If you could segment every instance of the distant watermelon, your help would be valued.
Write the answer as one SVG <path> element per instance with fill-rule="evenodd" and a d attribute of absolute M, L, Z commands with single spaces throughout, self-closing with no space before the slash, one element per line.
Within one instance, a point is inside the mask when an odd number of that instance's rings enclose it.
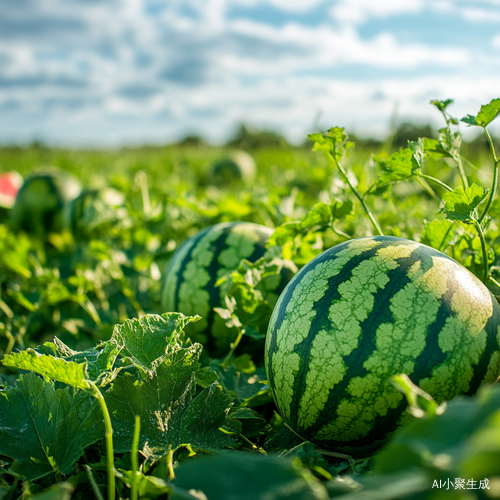
<path fill-rule="evenodd" d="M 63 211 L 65 204 L 74 199 L 81 192 L 81 184 L 73 175 L 63 170 L 54 167 L 44 169 L 30 175 L 26 180 L 17 195 L 15 204 L 11 211 L 11 220 L 15 227 L 42 237 L 50 232 L 59 232 L 63 226 Z"/>
<path fill-rule="evenodd" d="M 256 173 L 256 166 L 254 160 L 251 155 L 244 151 L 236 150 L 231 153 L 226 157 L 219 160 L 213 165 L 211 173 L 211 181 L 216 185 L 228 185 L 242 181 L 245 183 L 250 183 L 254 180 Z"/>
<path fill-rule="evenodd" d="M 83 238 L 88 238 L 92 232 L 94 237 L 96 236 L 95 232 L 100 230 L 102 232 L 109 228 L 110 224 L 116 223 L 116 221 L 126 216 L 126 210 L 124 206 L 125 198 L 122 193 L 112 188 L 105 188 L 100 190 L 93 190 L 85 189 L 75 198 L 66 204 L 64 211 L 64 224 L 72 233 L 76 239 Z"/>
<path fill-rule="evenodd" d="M 164 278 L 161 303 L 164 311 L 175 311 L 190 315 L 198 314 L 203 317 L 199 322 L 188 325 L 186 331 L 192 340 L 202 343 L 212 355 L 221 356 L 227 353 L 237 333 L 234 329 L 228 329 L 221 318 L 213 311 L 213 307 L 225 307 L 221 290 L 214 285 L 223 275 L 236 269 L 243 258 L 253 262 L 264 256 L 267 241 L 273 230 L 264 226 L 247 222 L 232 222 L 219 224 L 206 228 L 184 242 L 172 256 Z M 278 296 L 285 285 L 286 274 L 282 273 L 281 282 L 275 284 Z M 289 270 L 288 279 L 294 274 Z"/>
<path fill-rule="evenodd" d="M 16 196 L 23 183 L 23 177 L 16 171 L 10 171 L 0 175 L 0 207 L 6 208 L 10 208 L 14 205 Z"/>
<path fill-rule="evenodd" d="M 383 444 L 391 433 L 407 419 L 407 401 L 388 381 L 389 377 L 403 372 L 439 402 L 464 394 L 474 394 L 482 383 L 494 383 L 500 375 L 500 306 L 490 292 L 474 275 L 448 256 L 427 246 L 401 238 L 380 236 L 352 240 L 329 249 L 312 260 L 297 273 L 280 296 L 271 318 L 266 339 L 266 370 L 276 403 L 283 418 L 299 435 L 324 447 L 357 455 L 369 454 Z"/>

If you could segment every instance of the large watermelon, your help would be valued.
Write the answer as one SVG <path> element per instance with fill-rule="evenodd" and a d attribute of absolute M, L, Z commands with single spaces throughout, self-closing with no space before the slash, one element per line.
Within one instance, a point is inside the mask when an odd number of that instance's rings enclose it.
<path fill-rule="evenodd" d="M 74 176 L 64 170 L 53 167 L 40 170 L 32 174 L 27 178 L 17 194 L 14 206 L 11 210 L 11 219 L 13 226 L 42 237 L 51 232 L 59 232 L 63 226 L 63 212 L 65 205 L 78 196 L 81 190 L 81 184 Z"/>
<path fill-rule="evenodd" d="M 189 325 L 185 330 L 192 340 L 202 343 L 210 354 L 217 356 L 226 354 L 237 334 L 235 330 L 226 327 L 223 320 L 213 311 L 213 307 L 225 307 L 221 290 L 214 285 L 222 276 L 236 269 L 243 258 L 253 262 L 264 256 L 267 240 L 274 230 L 261 225 L 245 222 L 232 222 L 230 223 L 220 223 L 202 230 L 182 244 L 172 256 L 164 278 L 161 302 L 164 311 L 176 311 L 188 315 L 200 315 L 203 319 Z M 277 295 L 283 289 L 286 283 L 276 283 Z M 282 281 L 293 274 L 290 270 L 288 275 L 282 273 Z"/>
<path fill-rule="evenodd" d="M 379 236 L 352 240 L 333 247 L 313 259 L 296 274 L 279 298 L 270 321 L 266 342 L 265 360 L 268 378 L 278 408 L 286 422 L 301 436 L 328 448 L 357 455 L 369 454 L 385 442 L 391 433 L 408 418 L 405 399 L 388 381 L 391 376 L 404 373 L 439 402 L 464 394 L 474 394 L 482 383 L 494 383 L 500 375 L 500 306 L 485 286 L 465 268 L 441 252 L 413 241 L 394 237 Z"/>

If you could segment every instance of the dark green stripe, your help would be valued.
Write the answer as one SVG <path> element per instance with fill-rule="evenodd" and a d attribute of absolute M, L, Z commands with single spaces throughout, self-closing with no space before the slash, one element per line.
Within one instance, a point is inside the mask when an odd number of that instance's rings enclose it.
<path fill-rule="evenodd" d="M 287 305 L 289 304 L 291 298 L 294 293 L 297 286 L 304 275 L 317 265 L 331 259 L 339 252 L 344 249 L 351 242 L 347 241 L 327 250 L 315 258 L 307 264 L 292 278 L 280 299 L 279 308 L 275 308 L 273 315 L 277 315 L 272 331 L 268 331 L 266 335 L 271 336 L 266 353 L 267 359 L 267 370 L 270 386 L 274 388 L 273 355 L 277 350 L 277 333 L 285 318 Z"/>
<path fill-rule="evenodd" d="M 338 288 L 338 286 L 352 278 L 352 273 L 361 263 L 374 257 L 381 248 L 392 245 L 392 242 L 384 242 L 360 254 L 355 256 L 342 268 L 342 272 L 330 278 L 329 277 L 327 290 L 323 297 L 314 304 L 313 309 L 316 313 L 311 323 L 309 334 L 303 341 L 296 345 L 294 351 L 300 355 L 301 361 L 299 371 L 294 379 L 293 396 L 290 411 L 291 426 L 296 426 L 298 422 L 298 413 L 300 406 L 300 401 L 306 389 L 306 378 L 309 371 L 310 355 L 312 344 L 315 339 L 317 333 L 322 330 L 328 331 L 332 331 L 332 326 L 328 317 L 328 313 L 330 306 L 341 298 Z M 340 384 L 350 378 L 349 369 Z M 356 357 L 360 355 L 358 349 L 355 349 Z M 373 350 L 375 346 L 373 344 L 368 351 Z M 362 335 L 365 333 L 362 323 Z M 363 347 L 366 351 L 366 341 Z M 388 292 L 382 291 L 385 296 Z M 319 416 L 318 419 L 324 422 Z M 372 312 L 367 319 L 374 313 Z"/>
<path fill-rule="evenodd" d="M 497 338 L 497 330 L 500 323 L 500 307 L 494 297 L 491 297 L 493 308 L 493 314 L 488 320 L 485 326 L 485 330 L 487 334 L 486 346 L 479 360 L 478 364 L 474 367 L 474 371 L 469 390 L 466 394 L 471 395 L 475 394 L 484 380 L 486 376 L 488 368 L 491 358 L 494 353 L 499 351 L 499 346 Z"/>
<path fill-rule="evenodd" d="M 398 422 L 408 406 L 406 399 L 403 399 L 397 407 L 389 409 L 385 416 L 380 416 L 376 418 L 377 428 L 370 431 L 368 435 L 360 439 L 356 439 L 349 441 L 330 440 L 326 441 L 322 440 L 320 444 L 324 447 L 337 451 L 351 454 L 355 456 L 368 456 L 378 449 L 387 442 L 391 434 L 395 429 L 395 422 Z M 304 437 L 307 438 L 309 437 L 311 441 L 315 442 L 315 432 L 308 431 Z"/>

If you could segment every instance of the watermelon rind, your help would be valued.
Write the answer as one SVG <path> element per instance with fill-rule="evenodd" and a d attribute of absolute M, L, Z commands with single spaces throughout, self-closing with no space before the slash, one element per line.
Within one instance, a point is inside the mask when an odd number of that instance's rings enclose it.
<path fill-rule="evenodd" d="M 479 279 L 458 263 L 443 253 L 414 241 L 388 236 L 377 236 L 348 241 L 323 252 L 300 270 L 290 282 L 278 300 L 268 327 L 265 358 L 268 379 L 279 411 L 289 426 L 305 439 L 311 440 L 326 448 L 358 455 L 369 454 L 385 443 L 391 434 L 409 418 L 404 397 L 388 382 L 391 376 L 403 373 L 441 403 L 456 396 L 474 394 L 482 384 L 495 383 L 500 375 L 500 305 Z"/>

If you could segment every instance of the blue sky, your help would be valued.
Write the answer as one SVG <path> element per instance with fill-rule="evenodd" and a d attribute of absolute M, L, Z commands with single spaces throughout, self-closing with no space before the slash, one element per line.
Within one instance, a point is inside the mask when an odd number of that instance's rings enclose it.
<path fill-rule="evenodd" d="M 440 125 L 439 116 L 428 103 L 432 99 L 455 98 L 451 111 L 458 117 L 478 112 L 480 105 L 500 96 L 500 0 L 66 0 L 0 0 L 0 143 L 21 143 L 39 139 L 52 144 L 100 146 L 171 142 L 194 132 L 218 143 L 228 139 L 239 123 L 276 130 L 298 143 L 318 124 L 325 129 L 336 124 L 360 135 L 383 137 L 395 112 L 399 121 L 412 120 Z"/>

